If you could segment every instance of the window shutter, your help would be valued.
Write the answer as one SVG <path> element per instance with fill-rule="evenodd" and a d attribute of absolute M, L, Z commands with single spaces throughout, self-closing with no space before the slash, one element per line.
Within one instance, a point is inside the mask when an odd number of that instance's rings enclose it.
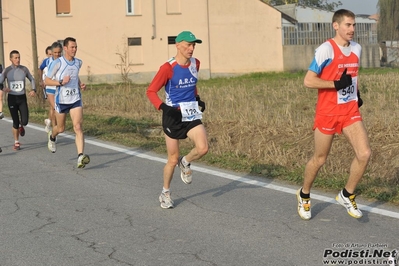
<path fill-rule="evenodd" d="M 57 14 L 69 14 L 70 12 L 70 0 L 56 0 L 56 8 Z"/>

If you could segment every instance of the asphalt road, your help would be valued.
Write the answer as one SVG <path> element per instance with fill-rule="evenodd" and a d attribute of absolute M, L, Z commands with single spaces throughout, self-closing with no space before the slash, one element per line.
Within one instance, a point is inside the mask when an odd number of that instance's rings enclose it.
<path fill-rule="evenodd" d="M 84 169 L 76 169 L 76 152 L 73 135 L 65 134 L 59 137 L 56 154 L 47 150 L 47 140 L 43 125 L 27 125 L 25 136 L 20 138 L 22 150 L 14 152 L 10 120 L 6 118 L 0 121 L 0 145 L 4 151 L 0 155 L 0 266 L 73 266 L 78 265 L 113 266 L 136 265 L 185 265 L 202 266 L 243 265 L 248 266 L 271 265 L 332 265 L 331 260 L 341 260 L 341 265 L 375 265 L 388 258 L 392 250 L 399 249 L 398 225 L 399 217 L 399 208 L 357 198 L 365 215 L 360 219 L 351 218 L 343 207 L 335 204 L 334 194 L 313 190 L 313 218 L 309 221 L 302 221 L 297 214 L 295 192 L 297 188 L 269 180 L 244 175 L 193 163 L 193 184 L 185 185 L 181 180 L 177 170 L 172 185 L 172 196 L 175 202 L 175 208 L 166 210 L 160 208 L 158 198 L 162 185 L 162 172 L 166 157 L 100 141 L 90 137 L 86 137 L 86 153 L 90 155 L 92 162 Z"/>

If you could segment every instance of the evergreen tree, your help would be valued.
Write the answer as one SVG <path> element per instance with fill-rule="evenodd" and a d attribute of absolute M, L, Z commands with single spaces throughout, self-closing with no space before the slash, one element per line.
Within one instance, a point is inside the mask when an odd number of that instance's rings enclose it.
<path fill-rule="evenodd" d="M 310 7 L 314 7 L 322 9 L 329 11 L 334 11 L 339 6 L 343 4 L 339 1 L 330 3 L 330 1 L 328 0 L 265 0 L 263 1 L 273 6 L 291 4 L 297 4 L 303 6 Z"/>

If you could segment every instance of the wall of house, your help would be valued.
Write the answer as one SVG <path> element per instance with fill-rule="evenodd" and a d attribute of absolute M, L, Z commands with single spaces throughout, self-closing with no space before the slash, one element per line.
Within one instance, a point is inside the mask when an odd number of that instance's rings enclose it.
<path fill-rule="evenodd" d="M 228 5 L 222 1 L 209 1 L 209 43 L 210 69 L 213 77 L 240 73 L 274 71 L 283 71 L 283 59 L 281 27 L 281 13 L 260 1 L 229 1 Z"/>
<path fill-rule="evenodd" d="M 232 1 L 222 0 L 218 1 L 174 0 L 134 0 L 135 15 L 126 15 L 126 0 L 114 1 L 98 0 L 94 6 L 92 1 L 70 0 L 71 14 L 56 15 L 56 1 L 35 1 L 36 27 L 39 62 L 45 58 L 45 48 L 55 41 L 70 37 L 76 38 L 78 46 L 77 57 L 84 61 L 80 72 L 82 81 L 95 83 L 106 82 L 117 82 L 122 79 L 121 70 L 124 66 L 133 82 L 141 83 L 149 82 L 164 62 L 176 54 L 175 44 L 168 44 L 168 37 L 173 36 L 184 30 L 190 30 L 199 38 L 203 40 L 203 44 L 198 44 L 194 54 L 201 62 L 200 78 L 205 78 L 254 72 L 283 71 L 284 67 L 281 28 L 281 13 L 259 0 L 243 1 Z M 4 45 L 6 66 L 9 52 L 14 49 L 19 50 L 21 54 L 21 63 L 33 71 L 29 4 L 29 0 L 2 0 L 3 8 Z M 127 38 L 141 38 L 141 46 L 127 46 Z M 123 66 L 122 61 L 128 62 Z"/>
<path fill-rule="evenodd" d="M 202 44 L 197 45 L 194 56 L 201 60 L 200 78 L 235 75 L 249 72 L 284 71 L 298 70 L 307 68 L 317 46 L 283 46 L 281 28 L 282 22 L 280 12 L 260 1 L 229 1 L 228 5 L 223 1 L 169 0 L 162 1 L 152 0 L 135 0 L 134 15 L 126 15 L 126 1 L 105 1 L 95 6 L 89 1 L 70 0 L 71 13 L 67 15 L 56 15 L 56 1 L 35 1 L 37 42 L 40 61 L 45 57 L 44 49 L 53 42 L 69 36 L 76 37 L 78 44 L 77 57 L 83 60 L 83 66 L 81 70 L 81 77 L 84 82 L 90 81 L 94 83 L 107 82 L 117 82 L 121 80 L 122 61 L 128 62 L 124 66 L 131 80 L 138 83 L 149 82 L 162 64 L 176 53 L 175 44 L 168 44 L 168 37 L 177 35 L 180 31 L 190 30 L 199 38 L 203 40 Z M 9 64 L 9 52 L 15 49 L 21 52 L 22 64 L 33 70 L 29 5 L 29 0 L 2 0 L 3 14 L 3 30 L 5 66 Z M 363 67 L 380 67 L 379 45 L 364 46 L 361 63 Z M 141 38 L 142 46 L 127 46 L 127 38 Z M 328 17 L 323 12 L 322 17 Z"/>
<path fill-rule="evenodd" d="M 283 46 L 284 56 L 284 71 L 292 71 L 307 70 L 314 56 L 315 50 L 319 45 L 298 45 L 296 46 Z M 376 44 L 372 45 L 362 45 L 361 63 L 361 67 L 366 68 L 380 67 L 380 50 L 379 45 Z"/>
<path fill-rule="evenodd" d="M 190 30 L 205 43 L 197 46 L 194 56 L 201 60 L 201 70 L 200 75 L 209 69 L 208 45 L 207 8 L 203 1 L 187 0 L 168 0 L 164 1 L 140 0 L 135 0 L 135 15 L 126 15 L 126 1 L 99 1 L 93 6 L 93 1 L 70 0 L 71 10 L 70 15 L 56 15 L 56 1 L 35 1 L 37 43 L 40 62 L 45 56 L 45 48 L 54 42 L 70 36 L 77 39 L 78 48 L 77 57 L 83 60 L 83 66 L 80 72 L 81 77 L 90 76 L 94 82 L 115 82 L 121 79 L 120 66 L 123 60 L 127 61 L 132 80 L 139 82 L 148 82 L 163 63 L 176 54 L 175 44 L 168 44 L 168 36 L 175 36 L 183 30 Z M 30 27 L 29 0 L 21 0 L 17 3 L 13 0 L 3 0 L 3 17 L 5 61 L 8 66 L 9 52 L 14 49 L 19 50 L 21 54 L 21 64 L 26 65 L 29 69 L 33 70 Z M 141 37 L 142 43 L 141 47 L 127 47 L 127 38 L 133 38 Z M 128 55 L 120 57 L 117 53 L 124 55 L 127 49 Z"/>

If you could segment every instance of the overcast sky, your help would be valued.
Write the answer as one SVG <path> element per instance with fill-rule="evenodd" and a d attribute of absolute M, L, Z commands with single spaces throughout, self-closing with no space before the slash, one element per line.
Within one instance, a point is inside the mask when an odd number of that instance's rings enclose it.
<path fill-rule="evenodd" d="M 349 9 L 350 10 L 356 14 L 367 14 L 371 15 L 377 13 L 377 7 L 378 0 L 340 0 L 342 4 L 339 8 Z M 332 2 L 339 2 L 337 1 L 329 1 Z"/>

